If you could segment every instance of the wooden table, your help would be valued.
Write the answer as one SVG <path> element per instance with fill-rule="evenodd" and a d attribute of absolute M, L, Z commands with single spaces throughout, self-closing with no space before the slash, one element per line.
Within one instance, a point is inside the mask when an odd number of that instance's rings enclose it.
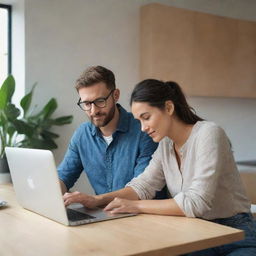
<path fill-rule="evenodd" d="M 0 199 L 8 201 L 8 207 L 0 208 L 0 255 L 3 256 L 61 256 L 96 255 L 94 256 L 107 255 L 111 256 L 118 255 L 177 255 L 197 250 L 208 248 L 243 239 L 244 236 L 243 231 L 224 226 L 199 219 L 193 218 L 150 215 L 142 215 L 90 224 L 74 227 L 67 227 L 41 216 L 26 210 L 19 206 L 16 201 L 14 192 L 11 185 L 0 185 Z"/>

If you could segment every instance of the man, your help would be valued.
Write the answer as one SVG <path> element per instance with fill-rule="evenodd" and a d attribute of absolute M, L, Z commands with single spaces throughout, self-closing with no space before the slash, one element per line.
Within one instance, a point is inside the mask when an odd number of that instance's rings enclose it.
<path fill-rule="evenodd" d="M 96 194 L 101 194 L 117 190 L 122 188 L 134 177 L 143 172 L 157 146 L 148 135 L 140 131 L 140 123 L 129 113 L 117 103 L 120 93 L 119 89 L 116 89 L 114 74 L 109 70 L 101 66 L 93 66 L 85 70 L 76 83 L 76 88 L 80 98 L 77 104 L 87 115 L 91 122 L 83 123 L 75 132 L 71 140 L 64 159 L 58 168 L 58 172 L 63 193 L 67 192 L 74 184 L 84 170 Z M 80 202 L 83 194 L 75 191 L 72 195 L 72 202 Z"/>

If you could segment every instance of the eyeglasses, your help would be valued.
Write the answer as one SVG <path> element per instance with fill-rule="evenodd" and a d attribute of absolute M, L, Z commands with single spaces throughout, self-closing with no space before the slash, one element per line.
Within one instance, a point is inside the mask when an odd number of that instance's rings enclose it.
<path fill-rule="evenodd" d="M 116 89 L 111 90 L 111 91 L 108 96 L 104 98 L 100 98 L 96 99 L 93 101 L 81 101 L 81 98 L 79 98 L 79 102 L 78 100 L 77 104 L 83 111 L 87 111 L 91 110 L 92 104 L 93 104 L 98 107 L 101 108 L 102 108 L 106 107 L 107 101 L 110 96 L 114 91 Z"/>

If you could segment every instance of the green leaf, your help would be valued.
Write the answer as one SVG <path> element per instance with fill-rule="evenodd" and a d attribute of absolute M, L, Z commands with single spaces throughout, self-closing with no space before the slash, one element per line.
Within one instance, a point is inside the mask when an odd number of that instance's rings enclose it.
<path fill-rule="evenodd" d="M 20 102 L 20 106 L 21 106 L 24 112 L 24 117 L 26 117 L 28 110 L 30 107 L 32 99 L 34 89 L 36 85 L 37 84 L 34 84 L 30 92 L 22 98 Z"/>
<path fill-rule="evenodd" d="M 67 124 L 70 124 L 72 122 L 73 118 L 73 116 L 71 115 L 67 116 L 64 116 L 57 118 L 53 120 L 52 121 L 52 125 L 56 125 L 59 126 Z"/>
<path fill-rule="evenodd" d="M 15 126 L 9 126 L 7 130 L 7 134 L 8 133 L 11 138 L 13 135 L 16 131 L 17 130 L 13 127 Z"/>
<path fill-rule="evenodd" d="M 6 116 L 7 115 L 3 114 L 3 112 L 0 112 L 0 126 L 3 127 L 5 126 L 7 122 Z"/>
<path fill-rule="evenodd" d="M 44 149 L 54 149 L 58 148 L 57 144 L 52 140 L 50 139 L 46 139 L 48 140 L 44 140 Z"/>
<path fill-rule="evenodd" d="M 7 103 L 7 105 L 4 111 L 5 114 L 9 121 L 12 121 L 17 119 L 17 118 L 20 114 L 20 110 L 18 108 L 17 109 L 15 105 L 11 103 Z"/>
<path fill-rule="evenodd" d="M 13 76 L 11 75 L 9 75 L 4 82 L 1 87 L 0 92 L 0 109 L 4 109 L 9 101 L 10 103 L 13 95 L 15 88 L 15 81 Z"/>
<path fill-rule="evenodd" d="M 42 133 L 42 137 L 44 137 L 47 141 L 48 137 L 50 139 L 54 139 L 59 137 L 59 135 L 55 133 L 49 131 L 43 130 Z"/>
<path fill-rule="evenodd" d="M 48 119 L 53 113 L 55 111 L 57 107 L 57 103 L 56 99 L 53 98 L 49 100 L 49 101 L 44 107 L 41 113 L 43 115 L 43 119 Z"/>
<path fill-rule="evenodd" d="M 35 127 L 32 126 L 28 124 L 21 120 L 17 120 L 13 121 L 13 124 L 19 134 L 24 134 L 29 137 L 32 137 L 35 132 Z"/>

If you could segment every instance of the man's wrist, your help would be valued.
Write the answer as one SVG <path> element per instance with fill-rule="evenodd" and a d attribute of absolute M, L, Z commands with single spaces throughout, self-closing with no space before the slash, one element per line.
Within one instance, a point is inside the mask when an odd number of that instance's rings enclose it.
<path fill-rule="evenodd" d="M 96 202 L 97 206 L 102 206 L 108 203 L 106 201 L 105 203 L 104 195 L 100 194 L 102 195 L 95 195 L 94 198 Z"/>

